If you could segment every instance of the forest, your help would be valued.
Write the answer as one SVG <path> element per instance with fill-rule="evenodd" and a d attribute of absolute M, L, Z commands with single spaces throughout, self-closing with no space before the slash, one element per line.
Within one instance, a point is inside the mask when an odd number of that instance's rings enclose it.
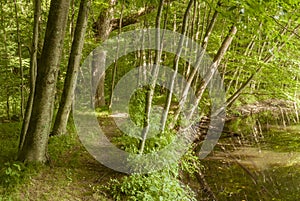
<path fill-rule="evenodd" d="M 300 1 L 293 0 L 85 0 L 8 0 L 0 2 L 0 108 L 0 201 L 39 200 L 129 200 L 144 201 L 249 200 L 300 201 Z"/>

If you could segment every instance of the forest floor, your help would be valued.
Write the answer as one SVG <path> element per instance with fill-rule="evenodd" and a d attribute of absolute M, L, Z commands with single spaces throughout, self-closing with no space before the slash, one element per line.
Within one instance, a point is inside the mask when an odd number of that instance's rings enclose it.
<path fill-rule="evenodd" d="M 49 200 L 53 201 L 86 200 L 113 200 L 105 188 L 111 179 L 116 178 L 121 178 L 125 174 L 118 173 L 102 165 L 97 161 L 85 150 L 77 136 L 73 127 L 68 127 L 69 135 L 50 137 L 49 146 L 50 163 L 44 166 L 36 166 L 24 167 L 22 163 L 14 162 L 15 157 L 17 153 L 18 137 L 20 130 L 20 123 L 1 123 L 0 129 L 0 201 L 5 200 Z M 203 167 L 203 172 L 208 183 L 213 191 L 220 200 L 256 200 L 259 198 L 262 200 L 300 200 L 299 194 L 300 190 L 300 126 L 296 126 L 284 129 L 278 128 L 266 134 L 260 144 L 255 144 L 251 147 L 250 143 L 239 145 L 239 139 L 231 138 L 221 140 L 215 150 L 209 157 L 202 161 Z M 112 119 L 107 116 L 100 119 L 101 125 L 111 136 L 116 135 Z M 187 178 L 195 191 L 200 188 L 199 184 L 192 179 Z"/>
<path fill-rule="evenodd" d="M 19 162 L 13 162 L 17 153 L 18 135 L 20 131 L 20 123 L 5 123 L 0 125 L 0 168 L 1 172 L 0 177 L 0 200 L 49 200 L 53 201 L 86 200 L 113 200 L 106 194 L 105 189 L 106 184 L 113 178 L 121 178 L 123 174 L 118 173 L 102 165 L 89 154 L 81 144 L 77 136 L 73 132 L 73 128 L 69 129 L 69 135 L 63 136 L 55 136 L 50 138 L 49 145 L 49 149 L 50 163 L 44 166 L 23 167 Z M 110 128 L 110 121 L 103 121 L 103 124 Z M 12 171 L 7 171 L 9 169 Z"/>

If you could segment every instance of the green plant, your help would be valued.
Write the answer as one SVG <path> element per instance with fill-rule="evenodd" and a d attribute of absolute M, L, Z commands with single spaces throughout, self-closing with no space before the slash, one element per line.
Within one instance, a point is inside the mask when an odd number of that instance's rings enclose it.
<path fill-rule="evenodd" d="M 140 127 L 142 127 L 144 122 L 144 117 L 145 119 L 144 113 L 146 101 L 146 97 L 147 91 L 143 88 L 136 90 L 134 94 L 131 97 L 129 104 L 129 113 L 130 117 L 135 124 Z"/>
<path fill-rule="evenodd" d="M 115 179 L 111 180 L 108 187 L 106 187 L 112 197 L 116 200 L 144 201 L 149 200 L 160 200 L 164 201 L 170 200 L 174 201 L 178 200 L 183 201 L 195 200 L 194 195 L 191 189 L 181 183 L 176 177 L 171 170 L 164 170 L 162 171 L 146 175 L 135 174 L 125 177 L 121 180 L 117 180 Z"/>
<path fill-rule="evenodd" d="M 1 180 L 0 181 L 2 185 L 6 187 L 11 187 L 20 184 L 23 178 L 23 173 L 25 169 L 25 167 L 23 163 L 19 162 L 15 162 L 11 163 L 12 162 L 6 162 L 0 172 L 0 176 Z"/>

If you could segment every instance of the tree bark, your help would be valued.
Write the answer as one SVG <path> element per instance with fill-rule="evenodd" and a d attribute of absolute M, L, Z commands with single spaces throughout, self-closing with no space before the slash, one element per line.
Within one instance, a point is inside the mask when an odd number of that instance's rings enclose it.
<path fill-rule="evenodd" d="M 45 163 L 47 160 L 47 148 L 49 135 L 51 127 L 52 113 L 54 102 L 54 96 L 56 88 L 57 76 L 59 68 L 61 52 L 63 45 L 64 38 L 67 21 L 70 0 L 52 0 L 51 2 L 44 42 L 41 58 L 38 64 L 36 84 L 31 117 L 23 146 L 19 153 L 18 159 L 22 161 L 28 161 Z"/>
<path fill-rule="evenodd" d="M 68 64 L 67 74 L 65 80 L 64 85 L 64 89 L 62 95 L 58 112 L 55 121 L 52 133 L 54 135 L 60 135 L 66 133 L 67 124 L 73 101 L 77 78 L 81 57 L 81 53 L 83 48 L 84 42 L 84 37 L 87 25 L 87 22 L 90 4 L 90 0 L 81 0 L 80 7 L 78 15 L 77 20 L 72 47 Z"/>
<path fill-rule="evenodd" d="M 124 17 L 117 19 L 112 19 L 111 21 L 112 31 L 117 30 L 120 28 L 120 23 L 122 23 L 122 27 L 125 27 L 140 22 L 141 17 L 142 17 L 156 10 L 154 6 L 150 6 L 146 8 L 141 10 L 136 13 L 130 15 L 123 18 Z"/>
<path fill-rule="evenodd" d="M 109 106 L 109 110 L 112 106 L 113 98 L 112 99 L 113 95 L 113 90 L 115 86 L 116 75 L 117 73 L 118 60 L 115 60 L 114 65 L 112 76 L 112 81 L 110 95 Z M 119 35 L 121 34 L 122 24 L 123 15 L 124 7 L 124 2 L 122 2 L 122 6 L 121 11 L 119 23 L 118 36 L 118 41 L 116 53 L 116 58 L 118 58 L 120 46 L 119 43 Z"/>
<path fill-rule="evenodd" d="M 34 20 L 33 35 L 31 52 L 30 65 L 30 91 L 29 98 L 28 98 L 24 117 L 19 142 L 19 151 L 22 149 L 29 123 L 31 115 L 33 101 L 34 95 L 36 77 L 37 65 L 37 52 L 38 48 L 39 28 L 39 19 L 41 15 L 41 1 L 39 0 L 35 0 L 34 5 Z"/>

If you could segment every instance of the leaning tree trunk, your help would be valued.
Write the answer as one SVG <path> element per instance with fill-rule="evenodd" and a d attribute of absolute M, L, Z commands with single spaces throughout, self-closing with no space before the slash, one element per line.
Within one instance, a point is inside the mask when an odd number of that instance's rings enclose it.
<path fill-rule="evenodd" d="M 224 40 L 215 57 L 214 58 L 213 62 L 210 66 L 207 72 L 204 76 L 204 78 L 199 89 L 198 90 L 196 94 L 196 99 L 194 104 L 190 111 L 189 115 L 188 115 L 187 119 L 190 119 L 198 106 L 199 103 L 205 90 L 209 83 L 212 79 L 220 63 L 228 49 L 237 31 L 237 29 L 235 25 L 232 25 L 232 26 L 228 34 Z"/>
<path fill-rule="evenodd" d="M 65 134 L 68 120 L 73 100 L 77 77 L 80 64 L 81 57 L 81 53 L 83 48 L 84 42 L 84 37 L 87 25 L 88 14 L 89 10 L 90 2 L 89 0 L 81 0 L 80 7 L 77 19 L 77 24 L 75 30 L 74 38 L 72 43 L 72 47 L 68 64 L 67 74 L 65 80 L 64 85 L 64 89 L 62 95 L 58 112 L 55 121 L 52 134 L 55 135 Z"/>
<path fill-rule="evenodd" d="M 218 11 L 215 11 L 212 18 L 209 23 L 206 30 L 201 47 L 203 47 L 199 50 L 198 50 L 196 63 L 194 68 L 190 73 L 188 76 L 188 79 L 186 85 L 183 90 L 183 93 L 178 105 L 178 109 L 175 111 L 173 123 L 170 126 L 170 128 L 173 128 L 179 117 L 180 113 L 182 110 L 185 103 L 186 103 L 188 92 L 193 81 L 203 61 L 203 56 L 204 58 L 205 53 L 210 37 L 215 25 L 218 15 Z"/>
<path fill-rule="evenodd" d="M 52 0 L 51 2 L 43 48 L 40 60 L 38 64 L 36 84 L 34 97 L 31 117 L 30 120 L 24 143 L 19 153 L 18 159 L 22 161 L 26 161 L 39 162 L 43 163 L 47 161 L 47 146 L 51 125 L 52 111 L 54 103 L 54 96 L 56 88 L 57 76 L 59 68 L 61 52 L 62 52 L 64 38 L 69 8 L 69 0 Z"/>
<path fill-rule="evenodd" d="M 41 1 L 39 0 L 35 0 L 34 5 L 35 3 L 34 12 L 34 21 L 33 34 L 32 45 L 30 63 L 30 91 L 29 98 L 28 98 L 24 117 L 22 127 L 19 143 L 19 151 L 20 151 L 23 145 L 25 139 L 25 135 L 27 131 L 31 115 L 33 101 L 34 95 L 36 77 L 37 63 L 37 52 L 38 48 L 39 28 L 39 20 L 41 13 Z"/>

